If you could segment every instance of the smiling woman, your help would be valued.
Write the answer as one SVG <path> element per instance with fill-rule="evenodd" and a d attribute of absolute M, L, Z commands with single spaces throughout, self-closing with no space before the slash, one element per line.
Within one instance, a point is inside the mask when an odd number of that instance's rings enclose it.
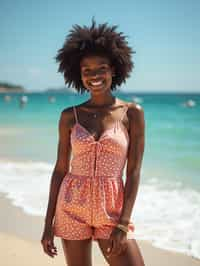
<path fill-rule="evenodd" d="M 114 67 L 111 66 L 111 63 L 109 59 L 105 57 L 101 56 L 92 55 L 88 55 L 88 56 L 83 58 L 80 62 L 81 73 L 81 77 L 83 84 L 86 89 L 87 90 L 97 94 L 101 89 L 101 91 L 106 90 L 110 88 L 112 83 L 112 76 L 114 76 Z"/>
<path fill-rule="evenodd" d="M 116 31 L 116 26 L 109 27 L 106 23 L 98 25 L 93 21 L 91 27 L 74 26 L 67 38 L 62 49 L 59 50 L 56 59 L 60 64 L 59 71 L 64 73 L 65 82 L 68 86 L 72 86 L 79 92 L 89 91 L 91 96 L 89 100 L 78 105 L 65 108 L 61 114 L 59 124 L 59 139 L 57 159 L 52 178 L 48 206 L 45 221 L 45 226 L 41 241 L 44 251 L 50 256 L 58 255 L 52 237 L 56 236 L 61 238 L 67 265 L 86 266 L 91 265 L 91 248 L 92 240 L 98 241 L 99 246 L 107 262 L 112 266 L 122 265 L 127 266 L 144 266 L 144 262 L 136 241 L 133 236 L 134 226 L 130 220 L 132 209 L 135 201 L 139 183 L 141 166 L 144 148 L 144 116 L 143 109 L 137 104 L 123 101 L 113 96 L 111 92 L 124 82 L 129 75 L 133 67 L 133 63 L 131 58 L 132 50 L 128 45 L 123 34 Z M 126 182 L 124 187 L 122 175 L 127 160 Z M 73 156 L 70 162 L 71 151 Z"/>
<path fill-rule="evenodd" d="M 115 75 L 113 78 L 111 86 L 111 90 L 116 89 L 116 87 L 121 85 L 129 77 L 134 65 L 130 55 L 136 53 L 128 44 L 122 32 L 116 32 L 117 26 L 112 26 L 110 27 L 106 24 L 108 23 L 100 24 L 97 28 L 94 19 L 90 28 L 85 27 L 87 26 L 80 27 L 79 25 L 75 25 L 66 38 L 66 40 L 62 48 L 58 52 L 57 56 L 55 58 L 58 63 L 59 61 L 59 67 L 58 71 L 64 74 L 65 82 L 69 87 L 73 87 L 79 92 L 84 92 L 85 90 L 84 84 L 82 83 L 80 69 L 80 64 L 82 58 L 90 55 L 97 55 L 102 56 L 108 60 L 110 65 L 115 67 Z M 103 71 L 106 69 L 101 69 L 101 73 Z M 108 63 L 106 61 L 106 66 Z"/>

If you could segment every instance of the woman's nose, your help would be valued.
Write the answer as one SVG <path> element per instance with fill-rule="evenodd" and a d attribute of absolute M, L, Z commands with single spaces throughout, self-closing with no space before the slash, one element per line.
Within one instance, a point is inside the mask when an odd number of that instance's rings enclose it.
<path fill-rule="evenodd" d="M 91 74 L 92 77 L 97 77 L 99 74 L 99 70 L 98 69 L 96 70 L 92 70 L 90 74 Z"/>

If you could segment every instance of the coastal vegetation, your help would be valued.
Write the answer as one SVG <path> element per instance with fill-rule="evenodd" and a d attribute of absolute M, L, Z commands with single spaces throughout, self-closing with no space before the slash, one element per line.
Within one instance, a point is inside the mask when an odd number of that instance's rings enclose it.
<path fill-rule="evenodd" d="M 10 92 L 8 93 L 13 92 L 24 92 L 25 90 L 25 88 L 24 87 L 20 85 L 16 85 L 8 82 L 1 82 L 0 80 L 0 93 L 3 92 Z"/>

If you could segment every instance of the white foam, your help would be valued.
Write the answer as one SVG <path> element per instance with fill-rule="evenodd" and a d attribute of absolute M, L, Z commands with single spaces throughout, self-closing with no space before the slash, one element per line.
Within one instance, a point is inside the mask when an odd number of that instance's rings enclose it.
<path fill-rule="evenodd" d="M 192 189 L 185 188 L 181 182 L 165 183 L 155 177 L 140 184 L 135 204 L 132 215 L 132 220 L 135 225 L 135 238 L 140 239 L 149 240 L 155 246 L 165 249 L 178 251 L 200 259 L 200 197 L 200 193 Z M 26 213 L 33 215 L 45 215 L 48 202 L 49 189 L 51 176 L 53 169 L 53 165 L 48 163 L 27 161 L 28 162 L 22 162 L 0 161 L 0 191 L 4 192 L 12 200 L 14 205 L 22 207 Z M 144 177 L 140 180 L 146 180 Z"/>
<path fill-rule="evenodd" d="M 27 161 L 28 162 L 0 162 L 0 191 L 6 193 L 9 199 L 10 198 L 15 206 L 19 206 L 23 208 L 26 213 L 34 215 L 40 215 L 44 216 L 46 211 L 50 181 L 51 176 L 53 169 L 53 165 L 48 163 Z"/>
<path fill-rule="evenodd" d="M 132 220 L 135 224 L 136 229 L 135 232 L 135 237 L 139 239 L 149 240 L 153 245 L 161 248 L 181 252 L 200 259 L 200 230 L 199 232 L 200 224 L 200 193 L 191 189 L 185 188 L 179 183 L 181 182 L 165 184 L 160 184 L 156 178 L 154 178 L 147 183 L 140 186 L 133 211 L 132 216 Z"/>

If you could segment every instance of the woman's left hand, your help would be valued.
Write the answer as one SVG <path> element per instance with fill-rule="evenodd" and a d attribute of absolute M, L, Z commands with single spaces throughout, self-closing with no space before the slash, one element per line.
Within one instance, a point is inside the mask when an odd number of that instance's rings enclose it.
<path fill-rule="evenodd" d="M 127 245 L 127 233 L 123 232 L 123 231 L 116 227 L 115 227 L 112 232 L 109 239 L 110 241 L 109 245 L 107 249 L 107 257 L 114 256 L 116 256 L 123 252 L 126 249 Z"/>

